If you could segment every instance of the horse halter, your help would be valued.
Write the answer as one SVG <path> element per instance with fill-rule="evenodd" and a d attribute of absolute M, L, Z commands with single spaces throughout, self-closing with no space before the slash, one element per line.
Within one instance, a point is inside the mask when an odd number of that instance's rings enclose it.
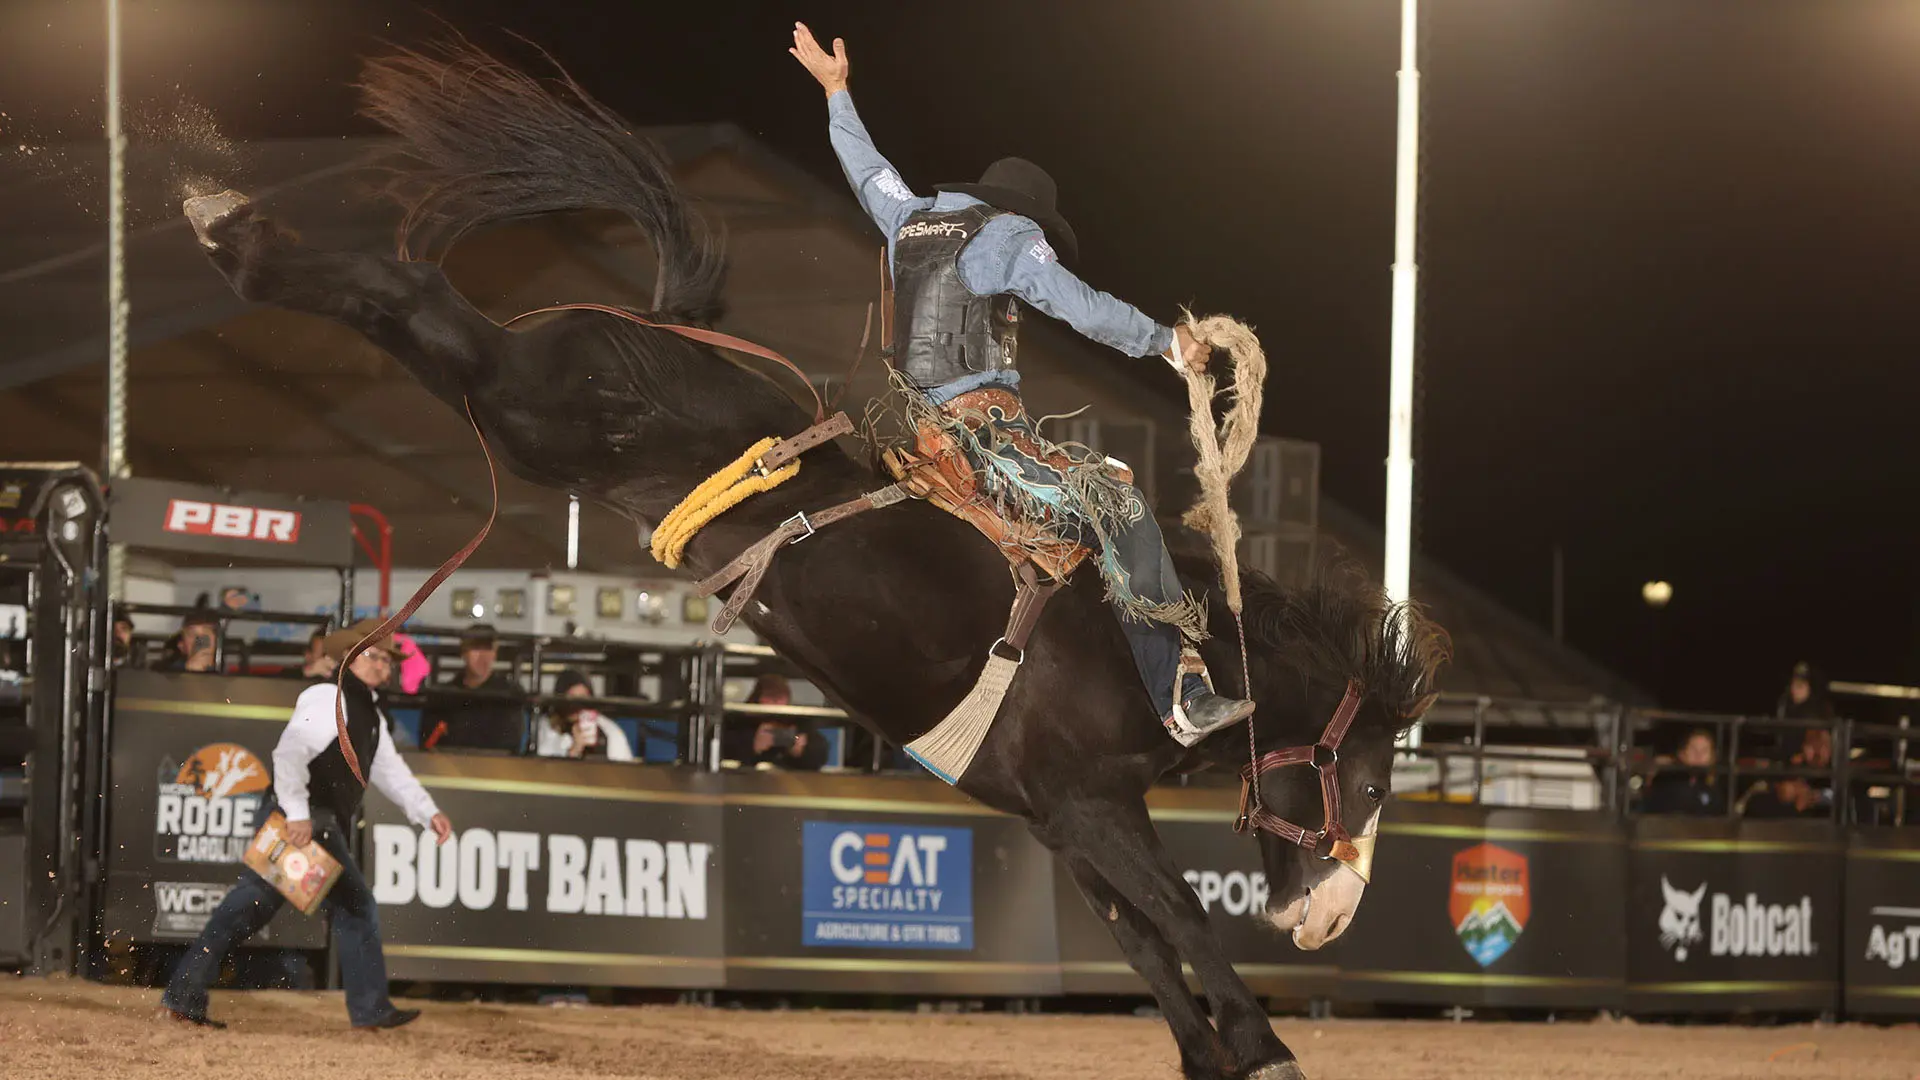
<path fill-rule="evenodd" d="M 1352 868 L 1365 879 L 1369 874 L 1374 836 L 1353 838 L 1341 822 L 1341 799 L 1338 780 L 1338 749 L 1356 716 L 1363 693 L 1358 680 L 1349 681 L 1344 695 L 1317 744 L 1279 749 L 1254 758 L 1241 770 L 1242 788 L 1239 814 L 1234 827 L 1237 833 L 1249 828 L 1270 833 L 1288 843 L 1313 851 L 1319 858 L 1336 860 Z M 1283 766 L 1310 764 L 1319 771 L 1324 817 L 1321 829 L 1311 832 L 1268 811 L 1262 804 L 1259 789 L 1263 774 Z"/>

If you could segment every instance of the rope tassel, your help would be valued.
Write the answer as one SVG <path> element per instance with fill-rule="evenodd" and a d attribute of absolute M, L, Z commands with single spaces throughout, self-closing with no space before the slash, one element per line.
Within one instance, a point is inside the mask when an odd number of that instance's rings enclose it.
<path fill-rule="evenodd" d="M 905 748 L 908 755 L 949 784 L 954 784 L 966 771 L 992 724 L 1019 668 L 1019 662 L 993 653 L 972 690 L 939 724 Z"/>

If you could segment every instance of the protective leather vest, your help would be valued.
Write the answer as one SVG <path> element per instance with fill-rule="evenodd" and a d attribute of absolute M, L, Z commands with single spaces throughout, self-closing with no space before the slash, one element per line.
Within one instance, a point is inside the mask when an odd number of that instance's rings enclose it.
<path fill-rule="evenodd" d="M 895 364 L 916 386 L 927 389 L 982 372 L 1012 370 L 1015 362 L 1018 312 L 1016 300 L 1009 295 L 977 296 L 960 279 L 959 254 L 987 222 L 1003 213 L 981 205 L 948 212 L 922 211 L 909 216 L 894 239 L 894 307 L 898 324 Z"/>
<path fill-rule="evenodd" d="M 334 740 L 309 763 L 310 807 L 327 809 L 343 824 L 351 819 L 361 805 L 365 788 L 353 775 L 338 742 Z M 364 774 L 369 773 L 379 745 L 379 735 L 384 722 L 370 690 L 349 672 L 342 681 L 345 692 L 348 736 Z"/>

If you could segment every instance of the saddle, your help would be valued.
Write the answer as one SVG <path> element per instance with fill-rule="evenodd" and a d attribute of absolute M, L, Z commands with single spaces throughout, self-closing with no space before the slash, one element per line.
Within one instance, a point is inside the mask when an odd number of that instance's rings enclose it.
<path fill-rule="evenodd" d="M 908 495 L 926 500 L 975 527 L 1000 550 L 1016 570 L 1028 562 L 1054 580 L 1063 583 L 1091 551 L 1086 545 L 1061 533 L 1055 522 L 1025 520 L 1007 515 L 1003 502 L 982 490 L 979 475 L 950 431 L 929 419 L 916 424 L 914 447 L 892 446 L 882 453 L 882 464 Z M 946 408 L 963 417 L 985 416 L 990 408 L 1012 416 L 1021 411 L 1020 399 L 1006 391 L 987 387 L 955 397 Z M 1089 464 L 1062 447 L 1016 434 L 1013 441 L 1018 452 L 1061 472 Z M 1102 466 L 1131 483 L 1131 471 L 1110 459 Z"/>

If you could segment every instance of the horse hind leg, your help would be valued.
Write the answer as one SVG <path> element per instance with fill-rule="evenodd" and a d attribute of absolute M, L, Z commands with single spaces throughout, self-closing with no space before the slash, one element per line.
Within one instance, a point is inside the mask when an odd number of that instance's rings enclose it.
<path fill-rule="evenodd" d="M 258 212 L 246 195 L 232 190 L 186 200 L 182 207 L 202 248 L 240 297 L 323 317 L 350 327 L 390 354 L 434 394 L 457 407 L 469 390 L 495 367 L 512 336 L 468 303 L 435 265 L 355 252 L 318 250 L 301 245 L 295 237 Z"/>

